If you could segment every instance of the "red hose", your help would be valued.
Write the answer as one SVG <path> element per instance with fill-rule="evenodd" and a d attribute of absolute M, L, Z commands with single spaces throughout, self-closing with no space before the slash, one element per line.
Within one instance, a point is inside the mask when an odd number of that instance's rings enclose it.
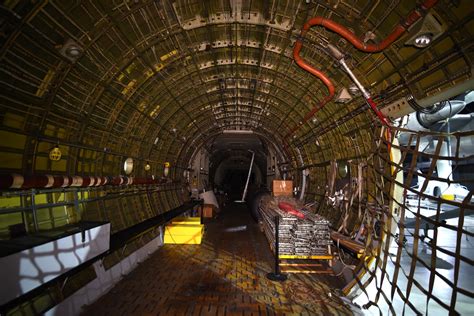
<path fill-rule="evenodd" d="M 315 17 L 311 19 L 303 26 L 300 37 L 296 42 L 294 47 L 293 54 L 296 63 L 302 68 L 319 78 L 326 86 L 329 92 L 328 96 L 315 106 L 311 111 L 307 113 L 300 124 L 296 126 L 285 136 L 286 138 L 290 136 L 313 116 L 318 111 L 322 108 L 334 97 L 335 89 L 333 83 L 324 73 L 308 64 L 300 57 L 300 52 L 302 48 L 302 40 L 309 29 L 313 26 L 322 26 L 338 34 L 350 42 L 353 46 L 362 51 L 372 53 L 381 51 L 386 48 L 398 39 L 406 30 L 423 16 L 422 13 L 433 7 L 439 0 L 425 0 L 420 7 L 410 12 L 404 22 L 397 25 L 389 35 L 378 44 L 366 44 L 347 28 L 331 20 L 321 17 Z M 383 125 L 390 126 L 389 122 L 377 108 L 375 102 L 370 98 L 366 100 L 378 117 Z M 390 129 L 388 128 L 386 133 L 390 134 Z"/>
<path fill-rule="evenodd" d="M 290 137 L 298 128 L 309 120 L 317 112 L 325 106 L 334 96 L 335 92 L 335 88 L 332 82 L 324 73 L 308 64 L 300 57 L 300 53 L 303 44 L 302 39 L 306 33 L 308 29 L 303 28 L 301 32 L 301 38 L 296 41 L 294 49 L 293 54 L 295 61 L 300 67 L 309 72 L 320 79 L 326 86 L 328 90 L 328 94 L 323 100 L 313 107 L 311 111 L 306 114 L 300 124 L 294 127 L 285 137 L 286 138 Z"/>
<path fill-rule="evenodd" d="M 387 119 L 381 111 L 377 108 L 377 104 L 370 97 L 366 99 L 366 100 L 369 105 L 376 114 L 382 124 L 386 126 L 386 136 L 388 151 L 390 154 L 391 146 L 391 137 L 392 139 L 391 131 L 390 127 L 391 125 Z"/>
<path fill-rule="evenodd" d="M 304 24 L 303 29 L 306 31 L 313 26 L 322 26 L 338 34 L 350 42 L 353 46 L 362 51 L 372 53 L 381 51 L 386 48 L 399 38 L 406 30 L 423 16 L 422 12 L 432 8 L 439 0 L 426 0 L 420 7 L 420 9 L 412 10 L 403 23 L 398 24 L 386 38 L 379 43 L 375 44 L 366 44 L 346 27 L 331 20 L 321 17 L 314 17 Z"/>
<path fill-rule="evenodd" d="M 389 127 L 390 125 L 389 121 L 387 119 L 384 115 L 377 107 L 376 103 L 370 97 L 366 99 L 366 100 L 369 105 L 376 114 L 382 124 Z"/>

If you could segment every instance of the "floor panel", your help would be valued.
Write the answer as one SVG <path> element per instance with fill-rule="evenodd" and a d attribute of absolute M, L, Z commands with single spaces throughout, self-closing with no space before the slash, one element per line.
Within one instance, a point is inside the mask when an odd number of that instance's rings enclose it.
<path fill-rule="evenodd" d="M 251 219 L 247 209 L 244 205 L 232 204 L 220 214 L 218 218 L 206 225 L 206 231 L 202 245 L 165 245 L 128 275 L 107 294 L 84 311 L 84 315 L 284 315 L 326 315 L 330 314 L 351 315 L 350 310 L 340 301 L 334 288 L 338 286 L 334 277 L 323 275 L 290 275 L 288 280 L 283 283 L 268 281 L 265 275 L 272 270 L 273 257 L 266 240 L 256 224 Z"/>

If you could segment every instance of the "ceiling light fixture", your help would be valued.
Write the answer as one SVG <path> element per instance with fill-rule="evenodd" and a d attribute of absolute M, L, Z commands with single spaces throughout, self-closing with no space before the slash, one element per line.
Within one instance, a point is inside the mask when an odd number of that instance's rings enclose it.
<path fill-rule="evenodd" d="M 352 99 L 352 97 L 348 90 L 344 87 L 340 90 L 340 91 L 336 98 L 335 102 L 339 103 L 343 103 L 344 104 L 350 102 Z"/>
<path fill-rule="evenodd" d="M 71 39 L 67 39 L 63 44 L 58 46 L 59 53 L 66 58 L 72 62 L 74 62 L 81 56 L 84 51 L 83 47 L 73 40 Z"/>
<path fill-rule="evenodd" d="M 428 34 L 421 34 L 417 36 L 414 40 L 414 46 L 420 48 L 424 48 L 428 46 L 431 43 L 432 39 L 432 34 Z"/>
<path fill-rule="evenodd" d="M 439 16 L 432 13 L 428 13 L 423 19 L 414 24 L 410 30 L 411 37 L 404 44 L 413 46 L 417 48 L 424 48 L 430 45 L 435 40 L 445 32 L 447 28 L 446 24 Z"/>
<path fill-rule="evenodd" d="M 163 170 L 164 177 L 167 177 L 169 173 L 170 165 L 170 163 L 169 162 L 165 162 L 164 165 L 164 172 Z"/>
<path fill-rule="evenodd" d="M 67 47 L 65 51 L 66 55 L 70 56 L 68 57 L 76 58 L 80 55 L 82 51 L 80 47 L 73 45 L 68 47 Z"/>
<path fill-rule="evenodd" d="M 351 84 L 348 89 L 349 89 L 350 94 L 354 96 L 358 96 L 362 94 L 361 93 L 359 89 L 355 84 Z"/>
<path fill-rule="evenodd" d="M 132 173 L 133 169 L 133 165 L 134 163 L 132 158 L 127 158 L 124 162 L 123 169 L 126 175 L 130 175 Z"/>

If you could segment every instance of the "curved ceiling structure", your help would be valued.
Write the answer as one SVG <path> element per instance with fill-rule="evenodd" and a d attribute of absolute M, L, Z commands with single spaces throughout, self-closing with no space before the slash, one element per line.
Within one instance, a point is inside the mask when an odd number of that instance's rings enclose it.
<path fill-rule="evenodd" d="M 97 150 L 104 148 L 124 155 L 139 156 L 157 162 L 179 159 L 178 166 L 185 167 L 193 151 L 207 141 L 208 136 L 230 128 L 255 130 L 281 144 L 286 143 L 283 138 L 324 95 L 325 88 L 318 79 L 296 66 L 292 56 L 292 49 L 302 24 L 310 17 L 323 16 L 348 25 L 352 31 L 377 41 L 387 36 L 401 18 L 414 8 L 414 4 L 395 5 L 382 2 L 376 6 L 362 2 L 350 7 L 347 3 L 283 1 L 266 4 L 259 2 L 200 2 L 115 1 L 99 2 L 18 4 L 3 8 L 5 38 L 1 50 L 5 105 L 25 119 L 28 134 L 56 134 L 67 126 L 67 131 L 56 136 L 60 143 L 86 144 Z M 306 36 L 302 54 L 307 61 L 331 77 L 339 89 L 352 83 L 335 61 L 325 50 L 327 43 L 333 43 L 348 56 L 350 65 L 376 98 L 385 105 L 399 96 L 413 94 L 418 99 L 469 77 L 470 44 L 470 12 L 461 5 L 439 3 L 436 11 L 447 30 L 426 49 L 418 49 L 399 41 L 382 53 L 370 54 L 360 52 L 338 35 L 318 26 Z M 347 105 L 331 102 L 310 122 L 302 125 L 288 142 L 311 151 L 311 141 L 320 139 L 330 151 L 332 140 L 340 138 L 356 128 L 362 137 L 367 136 L 373 117 L 359 97 Z M 339 149 L 323 157 L 313 157 L 315 161 L 324 161 L 337 152 L 341 157 L 355 155 L 353 145 L 349 145 L 343 153 Z M 332 124 L 338 124 L 323 137 L 319 132 Z M 70 166 L 66 170 L 71 173 L 79 171 Z M 21 166 L 33 171 L 35 166 Z"/>
<path fill-rule="evenodd" d="M 171 162 L 169 181 L 173 185 L 160 201 L 145 202 L 150 210 L 158 204 L 160 213 L 177 206 L 187 198 L 185 171 L 192 171 L 197 153 L 206 152 L 217 164 L 232 156 L 225 151 L 242 151 L 221 140 L 225 133 L 251 133 L 261 141 L 259 165 L 267 169 L 272 165 L 285 166 L 295 181 L 301 182 L 301 169 L 310 169 L 307 200 L 322 201 L 332 180 L 327 174 L 334 161 L 356 161 L 370 158 L 381 135 L 379 120 L 344 69 L 331 52 L 331 45 L 343 53 L 347 65 L 388 116 L 399 100 L 410 96 L 421 103 L 429 96 L 442 101 L 453 96 L 449 91 L 472 80 L 474 52 L 474 10 L 470 1 L 392 1 L 296 0 L 250 1 L 238 0 L 186 1 L 122 0 L 100 1 L 9 1 L 1 5 L 0 42 L 0 116 L 2 137 L 0 167 L 2 173 L 71 175 L 104 177 L 121 175 L 125 157 L 135 159 L 134 177 L 162 176 L 164 162 Z M 364 53 L 338 34 L 323 26 L 312 27 L 303 38 L 301 30 L 306 20 L 318 16 L 337 22 L 369 45 L 383 40 L 416 11 L 421 19 L 405 30 L 401 37 L 381 52 Z M 319 105 L 327 96 L 327 87 L 321 80 L 297 65 L 293 53 L 296 41 L 302 41 L 301 55 L 308 64 L 328 76 L 335 86 L 336 96 L 345 88 L 350 94 L 346 103 L 334 98 L 323 107 Z M 427 47 L 419 48 L 412 43 L 428 13 L 431 19 L 427 31 L 434 37 Z M 84 205 L 85 218 L 114 220 L 111 215 L 103 215 L 99 209 L 105 205 Z M 152 215 L 148 215 L 130 215 L 131 221 L 113 226 L 115 232 Z M 48 158 L 49 150 L 56 145 L 62 150 L 62 159 L 57 162 Z M 366 190 L 376 192 L 389 177 L 379 181 L 364 174 L 372 182 Z M 379 153 L 387 167 L 391 155 L 384 149 Z M 334 215 L 333 222 L 341 220 L 345 213 L 341 210 Z M 119 198 L 106 204 L 122 209 Z M 127 202 L 130 206 L 144 203 L 133 198 Z M 430 3 L 434 7 L 426 11 L 422 4 Z M 267 154 L 276 161 L 268 163 L 264 160 Z M 253 142 L 243 139 L 244 148 Z M 151 171 L 143 168 L 149 162 Z M 315 108 L 314 115 L 306 115 Z"/>

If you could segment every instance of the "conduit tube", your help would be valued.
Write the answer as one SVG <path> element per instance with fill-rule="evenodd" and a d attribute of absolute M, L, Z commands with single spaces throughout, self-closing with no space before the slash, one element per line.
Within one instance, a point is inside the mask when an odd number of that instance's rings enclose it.
<path fill-rule="evenodd" d="M 11 173 L 13 174 L 4 174 L 0 175 L 0 189 L 29 189 L 50 188 L 83 187 L 93 187 L 109 185 L 117 186 L 120 185 L 145 185 L 166 183 L 167 180 L 165 180 L 158 178 L 137 178 L 120 176 L 112 177 L 79 176 L 64 176 L 42 175 L 23 176 L 23 175 Z"/>

